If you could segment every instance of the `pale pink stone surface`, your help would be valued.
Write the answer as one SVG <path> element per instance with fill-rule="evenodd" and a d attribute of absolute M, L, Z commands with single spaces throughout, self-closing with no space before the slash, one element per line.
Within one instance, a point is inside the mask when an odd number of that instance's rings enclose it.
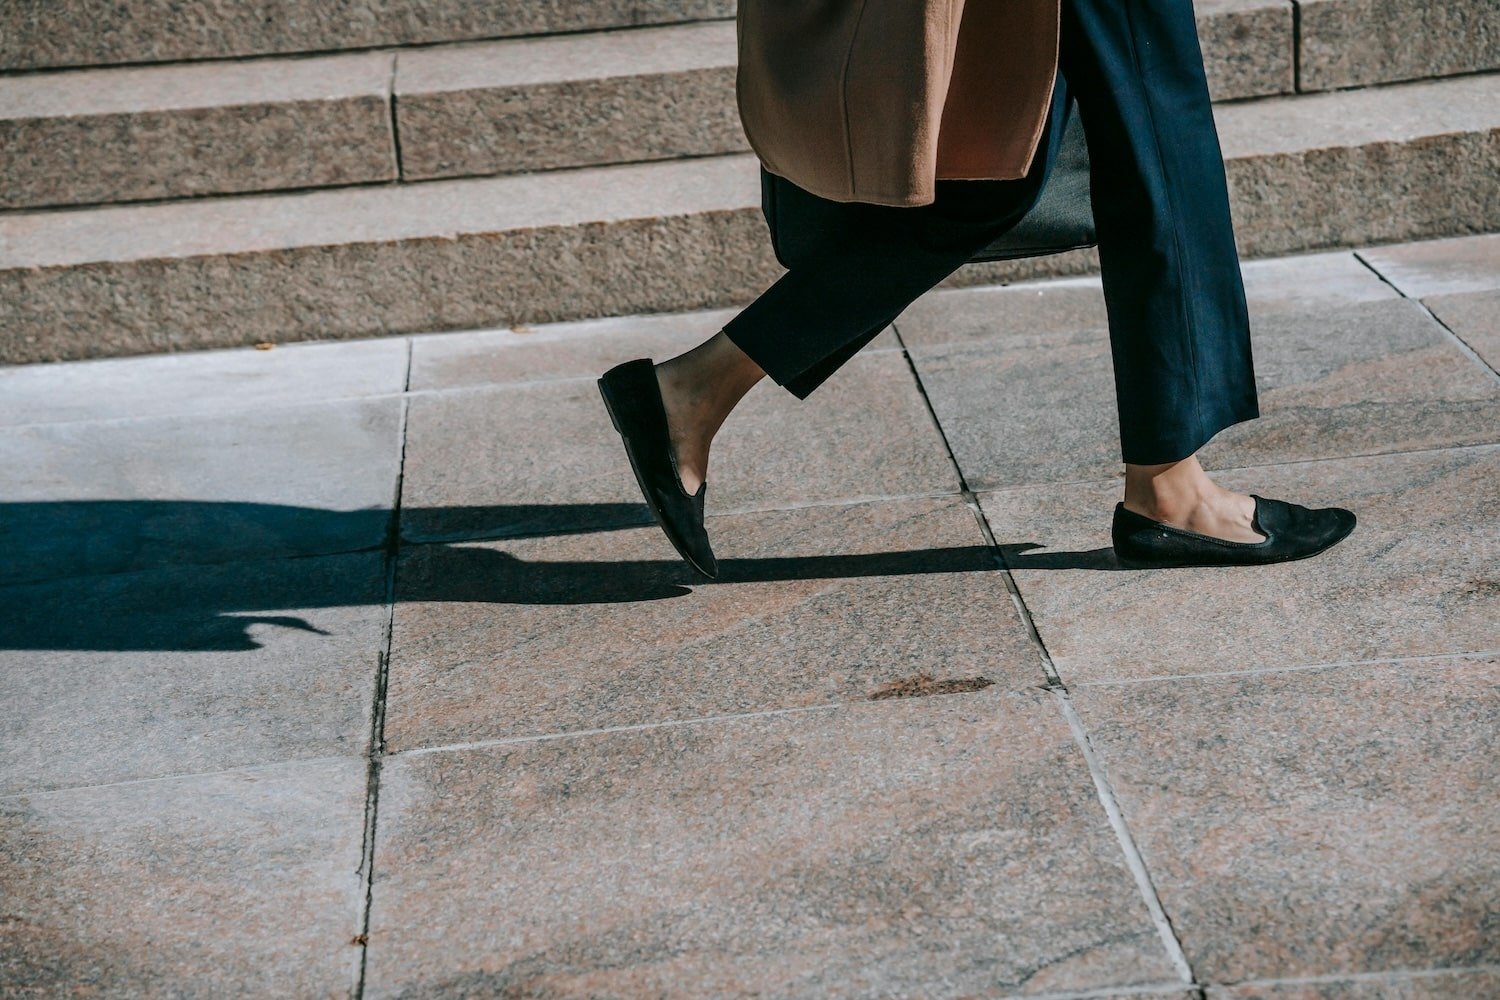
<path fill-rule="evenodd" d="M 542 530 L 646 523 L 649 518 L 620 437 L 611 424 L 593 376 L 417 396 L 411 404 L 403 485 L 403 530 L 408 540 L 527 534 Z M 804 402 L 767 380 L 754 387 L 716 441 L 707 479 L 706 509 L 710 513 L 880 497 L 953 493 L 959 488 L 956 473 L 902 355 L 886 350 L 854 359 Z M 847 433 L 851 425 L 863 428 L 857 437 Z"/>
<path fill-rule="evenodd" d="M 358 875 L 367 766 L 363 760 L 349 757 L 0 799 L 0 884 L 5 890 L 0 925 L 0 992 L 8 996 L 107 996 L 347 995 L 357 981 L 360 953 L 351 940 L 359 931 L 363 889 Z"/>
<path fill-rule="evenodd" d="M 567 534 L 518 541 L 408 548 L 400 568 L 390 663 L 386 739 L 400 749 L 867 699 L 886 685 L 923 674 L 941 682 L 981 679 L 1010 690 L 1042 684 L 1043 669 L 971 511 L 955 497 L 830 506 L 712 517 L 708 526 L 721 565 L 719 579 L 696 579 L 655 527 Z"/>
<path fill-rule="evenodd" d="M 376 852 L 368 986 L 371 996 L 420 995 L 923 997 L 999 996 L 1171 982 L 1173 971 L 1122 860 L 1068 728 L 1047 693 L 988 691 L 795 714 L 585 736 L 574 739 L 400 756 L 386 766 Z"/>
<path fill-rule="evenodd" d="M 1066 683 L 1180 675 L 1395 656 L 1455 653 L 1500 648 L 1500 590 L 1495 583 L 1500 547 L 1500 445 L 1330 460 L 1217 473 L 1213 479 L 1228 488 L 1315 507 L 1333 505 L 1353 510 L 1360 521 L 1349 537 L 1316 558 L 1248 569 L 1213 567 L 1126 571 L 1110 549 L 1110 518 L 1122 491 L 1118 482 L 1032 487 L 981 494 L 980 501 L 1051 657 Z"/>
<path fill-rule="evenodd" d="M 929 362 L 940 352 L 995 350 L 1077 389 L 1099 373 L 1045 353 L 1102 344 L 1098 280 L 935 294 L 903 316 L 918 379 L 890 331 L 805 404 L 767 383 L 734 416 L 715 448 L 710 525 L 724 572 L 713 584 L 696 578 L 648 523 L 591 380 L 609 363 L 689 346 L 728 314 L 654 316 L 379 342 L 0 371 L 0 452 L 8 457 L 0 565 L 0 822 L 0 993 L 132 995 L 416 995 L 1045 997 L 1049 1000 L 1467 1000 L 1495 993 L 1497 662 L 1500 645 L 1500 445 L 1491 444 L 1494 376 L 1482 363 L 1493 285 L 1486 243 L 1458 241 L 1248 263 L 1246 278 L 1269 406 L 1226 455 L 1281 463 L 1214 472 L 1224 486 L 1358 513 L 1356 533 L 1315 560 L 1254 569 L 1121 572 L 1107 545 L 1118 480 L 1052 484 L 1050 414 L 1080 411 L 1066 392 L 1032 394 L 1033 436 L 1006 440 L 1018 483 L 978 496 L 1009 578 L 959 486 L 946 450 L 975 420 L 946 412 Z M 415 316 L 436 303 L 459 317 L 476 304 L 415 266 L 390 294 Z M 404 538 L 391 511 L 403 479 Z M 1049 663 L 1071 690 L 1046 691 Z"/>
<path fill-rule="evenodd" d="M 1500 655 L 1494 654 L 1075 688 L 1073 696 L 1191 963 L 1210 982 L 1498 964 L 1500 943 L 1489 930 L 1500 913 L 1500 712 Z M 1420 980 L 1404 991 L 1269 992 L 1267 996 L 1472 996 L 1457 976 L 1452 994 L 1424 991 L 1441 983 Z"/>

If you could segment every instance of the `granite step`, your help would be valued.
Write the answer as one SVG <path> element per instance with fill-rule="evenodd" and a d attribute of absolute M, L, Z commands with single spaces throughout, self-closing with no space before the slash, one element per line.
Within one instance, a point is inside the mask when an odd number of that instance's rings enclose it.
<path fill-rule="evenodd" d="M 1309 92 L 1500 69 L 1500 5 L 1494 0 L 1446 0 L 1437 4 L 1428 0 L 1295 0 L 1298 35 L 1298 91 Z"/>
<path fill-rule="evenodd" d="M 675 25 L 386 50 L 369 53 L 54 72 L 0 77 L 0 208 L 20 209 L 508 173 L 745 151 L 734 100 L 735 24 L 723 19 Z M 1388 0 L 1390 17 L 1349 19 L 1350 0 L 1327 0 L 1295 9 L 1288 0 L 1197 0 L 1199 31 L 1214 97 L 1225 101 L 1294 91 L 1294 19 L 1301 18 L 1302 88 L 1327 89 L 1409 75 L 1500 67 L 1494 31 L 1468 0 L 1441 7 L 1441 15 L 1414 0 Z M 1400 58 L 1384 58 L 1391 24 L 1432 28 L 1431 45 L 1394 47 Z"/>
<path fill-rule="evenodd" d="M 397 121 L 402 140 L 402 175 L 407 179 L 471 176 L 747 150 L 735 103 L 736 38 L 733 21 L 566 38 L 523 39 L 404 52 L 399 57 L 395 88 Z M 1293 29 L 1291 8 L 1285 0 L 1198 0 L 1198 26 L 1214 96 L 1220 100 L 1287 93 L 1293 91 Z"/>
<path fill-rule="evenodd" d="M 118 0 L 104 5 L 92 0 L 9 0 L 0 6 L 0 71 L 181 61 L 280 54 L 324 52 L 594 30 L 730 17 L 736 12 L 734 0 L 416 0 L 226 0 L 186 5 L 177 0 Z"/>
<path fill-rule="evenodd" d="M 123 0 L 105 5 L 87 0 L 13 0 L 0 6 L 0 72 L 341 51 L 590 31 L 733 17 L 735 0 L 502 0 L 488 4 L 459 0 L 224 0 L 194 5 L 191 17 L 176 0 Z M 1216 14 L 1223 39 L 1205 37 L 1205 48 L 1232 42 L 1226 57 L 1252 68 L 1263 64 L 1268 28 L 1291 49 L 1290 23 L 1296 18 L 1300 37 L 1301 89 L 1316 90 L 1500 68 L 1500 20 L 1491 0 L 1197 0 L 1198 12 Z"/>
<path fill-rule="evenodd" d="M 767 246 L 753 155 L 728 155 L 496 177 L 0 216 L 0 362 L 26 362 L 282 341 L 502 326 L 599 316 L 734 306 L 753 297 L 780 273 Z M 1500 195 L 1492 171 L 1500 155 L 1500 73 L 1310 95 L 1280 96 L 1216 106 L 1230 176 L 1240 244 L 1247 256 L 1500 230 Z M 1093 256 L 1086 253 L 963 269 L 957 283 L 1076 273 L 1093 268 Z"/>
<path fill-rule="evenodd" d="M 736 38 L 732 19 L 674 25 L 328 56 L 67 71 L 0 77 L 0 174 L 10 179 L 0 192 L 0 209 L 108 203 L 388 181 L 488 175 L 746 151 L 735 102 Z M 1200 4 L 1200 28 L 1216 95 L 1227 98 L 1287 92 L 1292 86 L 1292 20 L 1287 0 L 1207 0 Z"/>
<path fill-rule="evenodd" d="M 399 176 L 390 101 L 395 55 L 387 51 L 307 58 L 65 71 L 0 78 L 0 209 L 28 208 L 395 181 Z"/>

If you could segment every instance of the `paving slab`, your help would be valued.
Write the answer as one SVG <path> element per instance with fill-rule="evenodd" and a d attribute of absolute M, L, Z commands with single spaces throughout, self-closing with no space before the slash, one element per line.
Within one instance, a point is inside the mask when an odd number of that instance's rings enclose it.
<path fill-rule="evenodd" d="M 1200 452 L 1205 467 L 1223 468 L 1500 441 L 1500 382 L 1473 362 L 1416 303 L 1395 300 L 1345 308 L 1337 311 L 1260 320 L 1253 336 L 1261 417 L 1226 429 Z"/>
<path fill-rule="evenodd" d="M 492 330 L 432 334 L 412 338 L 410 389 L 416 391 L 597 376 L 614 365 L 640 356 L 660 361 L 692 348 L 718 331 L 735 313 L 734 309 L 616 317 Z"/>
<path fill-rule="evenodd" d="M 40 73 L 0 78 L 0 173 L 8 179 L 0 194 L 0 208 L 28 208 L 391 181 L 398 177 L 389 101 L 394 54 L 362 53 L 322 57 Z"/>
<path fill-rule="evenodd" d="M 1261 417 L 1222 430 L 1199 453 L 1206 468 L 1223 468 L 1500 441 L 1500 383 L 1480 368 L 1418 304 L 1395 297 L 1367 303 L 1283 313 L 1257 312 L 1252 321 L 1253 354 Z M 955 345 L 911 348 L 914 365 L 968 483 L 979 489 L 1108 478 L 1121 474 L 1115 378 L 1107 330 L 1033 334 L 1009 333 Z M 967 305 L 979 315 L 941 328 L 978 328 L 993 314 L 993 299 L 980 293 L 971 302 L 951 301 L 936 308 L 950 314 Z"/>
<path fill-rule="evenodd" d="M 1252 317 L 1300 312 L 1331 307 L 1389 300 L 1400 296 L 1389 284 L 1376 274 L 1353 251 L 1303 253 L 1263 259 L 1242 259 L 1240 267 L 1249 311 Z"/>
<path fill-rule="evenodd" d="M 321 761 L 0 799 L 0 883 L 5 886 L 5 916 L 0 922 L 0 991 L 9 996 L 108 996 L 345 995 L 356 983 L 360 949 L 352 945 L 363 898 L 360 875 L 366 763 L 357 759 Z"/>
<path fill-rule="evenodd" d="M 1500 945 L 1487 930 L 1500 914 L 1500 783 L 1500 655 L 1076 688 L 1072 695 L 1195 974 L 1207 982 L 1489 965 L 1500 959 Z"/>
<path fill-rule="evenodd" d="M 800 509 L 711 517 L 707 525 L 720 561 L 720 576 L 710 583 L 695 576 L 656 527 L 479 544 L 408 547 L 398 570 L 385 734 L 388 747 L 399 749 L 852 701 L 909 691 L 996 685 L 1011 689 L 1044 683 L 1041 664 L 972 511 L 956 497 Z"/>
<path fill-rule="evenodd" d="M 0 367 L 0 426 L 246 411 L 325 400 L 401 393 L 405 389 L 409 350 L 405 339 L 382 339 L 334 344 L 294 344 L 263 349 L 242 348 L 60 364 Z"/>
<path fill-rule="evenodd" d="M 1441 970 L 1403 975 L 1371 975 L 1346 979 L 1330 978 L 1313 982 L 1294 982 L 1241 984 L 1230 987 L 1210 987 L 1206 992 L 1208 1000 L 1449 1000 L 1500 995 L 1500 972 L 1493 969 Z"/>
<path fill-rule="evenodd" d="M 922 347 L 1043 333 L 1068 333 L 1107 329 L 1108 321 L 1100 276 L 1096 275 L 934 291 L 913 302 L 895 322 L 904 345 Z M 1242 261 L 1241 271 L 1251 317 L 1255 317 L 1400 298 L 1399 294 L 1349 250 Z"/>
<path fill-rule="evenodd" d="M 1500 447 L 1487 446 L 1407 454 L 1301 463 L 1214 474 L 1215 481 L 1229 488 L 1316 507 L 1335 504 L 1355 511 L 1360 523 L 1340 545 L 1311 559 L 1260 567 L 1204 567 L 1125 571 L 1113 556 L 1109 539 L 1111 511 L 1123 492 L 1119 482 L 1028 488 L 983 494 L 979 499 L 1044 642 L 1065 682 L 1220 672 L 1297 664 L 1500 649 L 1500 592 L 1494 568 L 1500 561 Z"/>
<path fill-rule="evenodd" d="M 912 303 L 897 317 L 894 326 L 903 344 L 915 353 L 922 349 L 952 344 L 984 343 L 1039 334 L 1064 333 L 1106 329 L 1108 321 L 1100 278 L 1096 275 L 956 289 L 944 288 L 927 293 Z"/>
<path fill-rule="evenodd" d="M 1492 371 L 1500 371 L 1500 288 L 1495 291 L 1432 296 L 1423 300 L 1423 304 L 1431 310 L 1439 321 L 1471 348 Z"/>
<path fill-rule="evenodd" d="M 428 335 L 412 338 L 412 368 L 410 386 L 413 391 L 597 376 L 616 364 L 643 356 L 659 362 L 693 348 L 715 334 L 737 313 L 734 309 L 614 317 L 504 329 Z M 889 327 L 866 346 L 861 353 L 901 348 Z"/>
<path fill-rule="evenodd" d="M 517 535 L 556 530 L 649 523 L 651 519 L 629 467 L 621 440 L 608 418 L 593 377 L 552 382 L 443 392 L 412 397 L 403 482 L 403 536 L 410 540 Z M 946 451 L 902 355 L 893 351 L 855 357 L 805 401 L 767 380 L 753 388 L 716 438 L 708 472 L 707 510 L 711 513 L 875 497 L 956 492 L 959 486 Z"/>
<path fill-rule="evenodd" d="M 0 584 L 119 571 L 182 563 L 208 563 L 367 549 L 382 545 L 389 527 L 399 470 L 402 399 L 380 398 L 283 407 L 245 413 L 31 425 L 0 430 L 0 462 L 11 471 L 0 489 Z"/>
<path fill-rule="evenodd" d="M 1029 483 L 1078 481 L 1121 474 L 1108 335 L 1101 330 L 1072 333 L 1018 334 L 967 344 L 911 349 L 911 358 L 957 463 L 970 487 L 981 490 Z"/>
<path fill-rule="evenodd" d="M 1451 0 L 1438 4 L 1415 0 L 1297 0 L 1299 35 L 1299 84 L 1301 90 L 1323 90 L 1500 68 L 1500 25 L 1492 0 Z"/>
<path fill-rule="evenodd" d="M 1416 298 L 1500 289 L 1500 232 L 1481 235 L 1413 242 L 1381 247 L 1361 248 L 1357 253 L 1406 295 Z"/>
<path fill-rule="evenodd" d="M 387 620 L 385 567 L 380 553 L 206 567 L 192 566 L 0 588 L 6 611 L 0 630 L 0 795 L 223 769 L 298 758 L 361 753 L 368 745 L 370 718 Z"/>
<path fill-rule="evenodd" d="M 557 996 L 987 996 L 1168 983 L 1174 975 L 1100 807 L 1084 763 L 1050 695 L 1035 691 L 930 697 L 829 710 L 393 757 L 383 770 L 367 982 L 368 996 L 530 993 Z"/>

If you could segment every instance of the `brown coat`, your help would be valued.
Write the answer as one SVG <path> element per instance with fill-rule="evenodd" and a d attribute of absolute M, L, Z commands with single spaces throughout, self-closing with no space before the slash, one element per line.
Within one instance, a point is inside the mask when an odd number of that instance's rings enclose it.
<path fill-rule="evenodd" d="M 1060 0 L 739 0 L 737 98 L 747 138 L 767 170 L 827 199 L 907 206 L 931 203 L 934 179 L 1012 179 L 1025 175 L 1046 122 L 1057 65 Z"/>

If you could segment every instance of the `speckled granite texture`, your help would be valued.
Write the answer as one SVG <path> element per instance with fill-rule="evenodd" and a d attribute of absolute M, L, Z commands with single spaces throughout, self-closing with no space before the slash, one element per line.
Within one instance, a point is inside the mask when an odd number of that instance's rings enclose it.
<path fill-rule="evenodd" d="M 439 36 L 447 43 L 343 53 L 175 62 L 114 67 L 67 69 L 0 77 L 0 171 L 9 181 L 0 192 L 0 208 L 33 208 L 498 174 L 740 152 L 748 149 L 735 105 L 736 36 L 733 19 L 692 20 L 712 10 L 587 9 L 577 6 L 532 12 L 563 33 L 499 39 L 508 10 L 490 11 L 495 30 Z M 1199 4 L 1199 25 L 1213 96 L 1222 100 L 1292 91 L 1292 6 L 1285 0 L 1209 0 Z M 344 33 L 318 41 L 315 33 L 300 36 L 311 51 L 368 46 L 357 29 L 361 12 L 350 7 Z M 54 6 L 27 22 L 25 9 L 0 11 L 0 48 L 7 16 L 29 25 L 68 20 L 67 6 Z M 685 21 L 626 30 L 576 31 L 612 13 L 627 22 Z M 203 30 L 231 28 L 233 12 L 222 7 L 197 11 Z M 171 38 L 155 38 L 162 58 L 190 55 L 179 23 Z M 427 40 L 420 34 L 403 37 L 399 17 L 388 16 L 377 25 L 394 40 Z M 305 30 L 333 11 L 303 10 L 296 22 Z M 422 32 L 460 27 L 430 19 L 420 11 Z M 132 22 L 129 8 L 109 12 L 122 24 Z M 259 27 L 275 32 L 275 10 Z M 487 12 L 473 10 L 476 26 Z"/>
<path fill-rule="evenodd" d="M 1112 835 L 1098 808 L 1084 763 L 1050 695 L 1034 692 L 890 702 L 781 717 L 667 728 L 403 758 L 389 770 L 376 852 L 378 902 L 371 916 L 371 995 L 876 996 L 1045 993 L 1170 979 L 1171 968 L 1124 866 L 1111 856 Z"/>
<path fill-rule="evenodd" d="M 733 16 L 733 0 L 534 0 L 479 3 L 462 0 L 206 0 L 185 6 L 172 0 L 127 0 L 102 6 L 85 0 L 12 0 L 0 10 L 0 69 L 152 62 L 412 44 L 599 29 Z"/>
<path fill-rule="evenodd" d="M 1322 90 L 1500 68 L 1500 20 L 1492 0 L 1452 0 L 1433 4 L 1420 0 L 1297 0 L 1300 19 L 1300 81 L 1303 90 Z"/>
<path fill-rule="evenodd" d="M 1112 461 L 1104 305 L 1096 277 L 933 291 L 804 402 L 762 382 L 729 419 L 712 451 L 708 523 L 722 575 L 695 577 L 648 518 L 592 380 L 620 360 L 679 354 L 722 327 L 723 309 L 0 369 L 0 866 L 0 995 L 657 998 L 1022 998 L 1074 1000 L 1477 1000 L 1496 993 L 1500 915 L 1500 378 L 1491 367 L 1500 242 L 1487 236 L 1257 260 L 1244 265 L 1266 416 L 1225 433 L 1204 452 L 1214 480 L 1241 491 L 1357 512 L 1355 533 L 1316 559 L 1259 568 L 1123 571 L 1107 542 L 1121 471 Z M 233 238 L 271 237 L 287 219 L 270 212 Z M 562 211 L 525 204 L 467 209 L 514 213 Z"/>
<path fill-rule="evenodd" d="M 0 361 L 27 362 L 307 339 L 344 338 L 549 322 L 643 312 L 738 307 L 781 274 L 766 237 L 755 157 L 741 152 L 613 166 L 73 210 L 0 214 Z M 1500 75 L 1476 75 L 1358 90 L 1218 104 L 1216 117 L 1228 167 L 1238 239 L 1245 257 L 1500 229 L 1500 192 L 1490 168 L 1500 155 Z M 962 268 L 947 285 L 1074 275 L 1094 267 L 1096 255 L 1086 252 Z M 607 106 L 598 122 L 566 101 L 557 115 L 590 118 L 567 142 L 605 156 L 613 126 Z M 434 91 L 459 69 L 432 70 Z"/>

